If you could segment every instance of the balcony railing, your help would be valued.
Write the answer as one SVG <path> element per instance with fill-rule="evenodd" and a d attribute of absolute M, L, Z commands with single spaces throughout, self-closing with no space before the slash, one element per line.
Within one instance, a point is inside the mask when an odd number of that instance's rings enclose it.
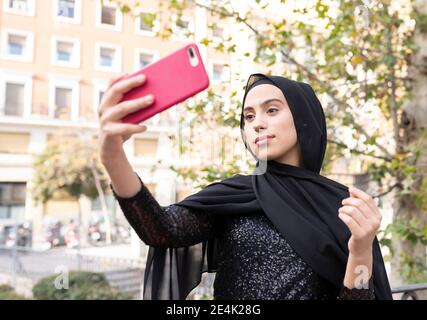
<path fill-rule="evenodd" d="M 401 293 L 403 293 L 402 297 L 401 295 L 401 300 L 418 300 L 419 298 L 417 294 L 418 291 L 422 291 L 427 290 L 427 283 L 424 283 L 420 284 L 415 284 L 397 287 L 392 289 L 392 294 Z"/>

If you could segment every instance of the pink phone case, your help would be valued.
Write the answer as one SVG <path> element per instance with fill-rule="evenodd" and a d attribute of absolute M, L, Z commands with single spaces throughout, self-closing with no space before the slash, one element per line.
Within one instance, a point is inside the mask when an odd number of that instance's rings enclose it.
<path fill-rule="evenodd" d="M 144 84 L 131 90 L 126 93 L 121 101 L 125 101 L 137 98 L 142 97 L 148 94 L 153 94 L 155 102 L 151 105 L 126 116 L 121 121 L 127 123 L 137 124 L 179 103 L 205 89 L 209 86 L 209 78 L 207 74 L 198 48 L 195 43 L 191 43 L 172 53 L 158 61 L 143 68 L 135 73 L 126 76 L 121 79 L 125 79 L 142 74 L 146 75 L 146 80 Z M 190 49 L 194 53 L 191 58 Z M 197 59 L 197 65 L 194 65 Z"/>

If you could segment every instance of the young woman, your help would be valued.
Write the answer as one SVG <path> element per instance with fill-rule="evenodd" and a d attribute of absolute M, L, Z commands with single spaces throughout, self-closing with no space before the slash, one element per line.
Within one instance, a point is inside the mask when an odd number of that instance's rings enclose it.
<path fill-rule="evenodd" d="M 211 184 L 202 190 L 175 204 L 160 206 L 130 165 L 121 146 L 132 134 L 146 130 L 145 126 L 123 124 L 119 122 L 123 116 L 151 104 L 153 100 L 151 96 L 129 102 L 117 104 L 124 93 L 134 87 L 143 84 L 144 78 L 121 81 L 112 80 L 99 109 L 100 125 L 101 159 L 111 179 L 111 188 L 127 219 L 142 240 L 149 246 L 144 281 L 143 299 L 185 299 L 190 291 L 199 284 L 203 272 L 216 272 L 213 299 L 393 299 L 376 233 L 381 222 L 381 213 L 370 195 L 355 188 L 349 188 L 319 174 L 325 154 L 327 137 L 326 122 L 322 107 L 310 85 L 282 77 L 254 74 L 249 77 L 243 100 L 240 128 L 245 146 L 257 160 L 257 166 L 252 175 L 237 174 L 225 180 Z"/>

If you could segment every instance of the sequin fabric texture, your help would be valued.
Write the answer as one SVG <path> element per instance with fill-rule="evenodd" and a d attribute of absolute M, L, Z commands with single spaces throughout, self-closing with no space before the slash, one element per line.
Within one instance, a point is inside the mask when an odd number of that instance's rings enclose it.
<path fill-rule="evenodd" d="M 156 247 L 180 247 L 192 245 L 208 239 L 215 235 L 219 241 L 219 252 L 218 266 L 214 283 L 214 299 L 271 300 L 285 300 L 289 299 L 302 300 L 324 300 L 328 299 L 349 300 L 375 300 L 372 278 L 368 289 L 349 289 L 343 285 L 339 292 L 312 270 L 298 255 L 265 215 L 262 211 L 258 214 L 230 216 L 213 215 L 175 205 L 161 206 L 141 180 L 142 186 L 138 193 L 130 198 L 124 198 L 117 196 L 111 184 L 110 187 L 126 218 L 141 240 L 148 245 Z"/>

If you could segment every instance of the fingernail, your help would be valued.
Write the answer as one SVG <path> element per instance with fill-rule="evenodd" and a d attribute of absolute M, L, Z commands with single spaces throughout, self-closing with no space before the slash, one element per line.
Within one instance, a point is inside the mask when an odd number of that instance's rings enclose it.
<path fill-rule="evenodd" d="M 152 103 L 153 101 L 153 96 L 152 95 L 148 95 L 147 97 L 146 95 L 146 102 L 148 103 Z"/>
<path fill-rule="evenodd" d="M 140 82 L 144 81 L 145 77 L 144 75 L 140 75 L 138 76 L 137 77 L 137 81 Z"/>

